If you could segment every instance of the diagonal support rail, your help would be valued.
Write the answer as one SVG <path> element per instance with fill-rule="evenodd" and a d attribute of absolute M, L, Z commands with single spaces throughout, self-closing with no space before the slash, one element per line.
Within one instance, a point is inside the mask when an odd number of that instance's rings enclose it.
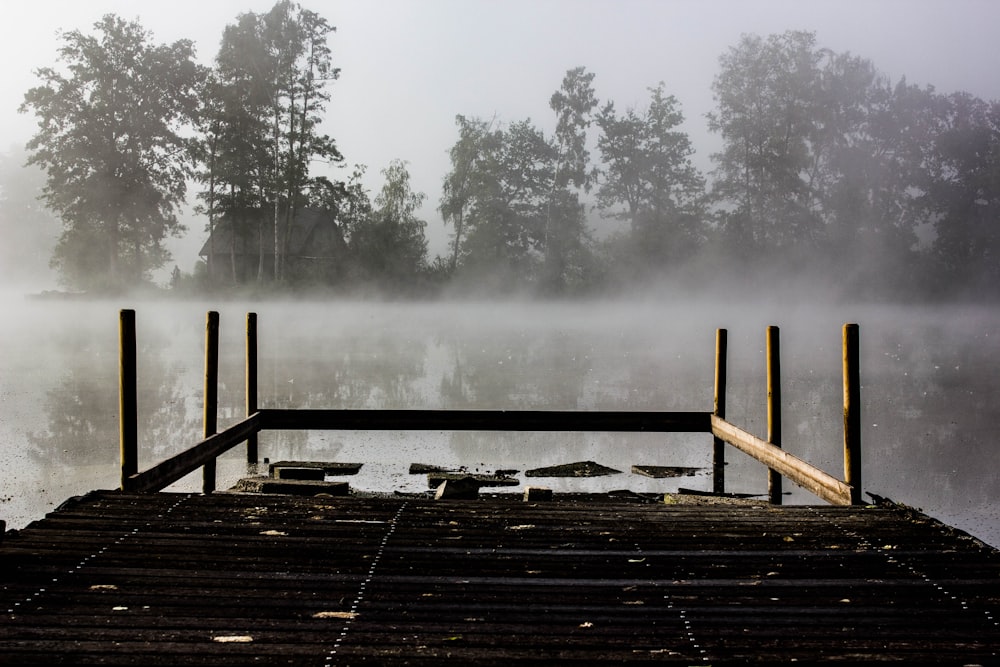
<path fill-rule="evenodd" d="M 791 480 L 829 503 L 837 505 L 852 505 L 852 487 L 797 457 L 713 414 L 711 418 L 711 431 L 714 436 L 721 439 L 765 465 L 771 470 Z"/>

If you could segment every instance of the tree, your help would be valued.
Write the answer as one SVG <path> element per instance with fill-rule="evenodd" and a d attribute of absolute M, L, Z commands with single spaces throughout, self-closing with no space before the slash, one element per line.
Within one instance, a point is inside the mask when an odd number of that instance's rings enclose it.
<path fill-rule="evenodd" d="M 426 222 L 416 217 L 426 195 L 412 191 L 409 172 L 405 161 L 395 160 L 381 172 L 385 179 L 381 190 L 374 200 L 374 207 L 367 219 L 355 219 L 350 229 L 349 244 L 351 251 L 361 268 L 362 277 L 392 289 L 398 289 L 411 286 L 425 268 L 427 260 L 427 241 L 425 235 Z"/>
<path fill-rule="evenodd" d="M 179 234 L 183 229 L 176 216 L 176 207 L 184 200 L 187 178 L 191 173 L 189 142 L 184 135 L 197 107 L 196 90 L 201 73 L 193 58 L 193 45 L 188 39 L 169 45 L 152 45 L 152 36 L 139 25 L 108 14 L 94 25 L 96 36 L 73 31 L 63 35 L 58 58 L 64 69 L 43 68 L 36 71 L 43 84 L 27 91 L 20 111 L 33 111 L 39 118 L 39 130 L 26 146 L 32 154 L 28 162 L 46 169 L 47 182 L 43 197 L 46 205 L 60 217 L 64 228 L 52 259 L 66 284 L 87 289 L 119 288 L 149 279 L 150 272 L 170 259 L 163 243 L 166 236 Z"/>
<path fill-rule="evenodd" d="M 326 83 L 339 78 L 339 69 L 333 67 L 331 53 L 327 40 L 335 28 L 319 15 L 287 0 L 280 0 L 263 18 L 263 36 L 270 59 L 273 82 L 271 93 L 273 175 L 274 247 L 274 279 L 280 282 L 284 277 L 284 261 L 291 235 L 292 220 L 308 195 L 306 190 L 316 184 L 309 177 L 309 163 L 314 160 L 340 162 L 342 158 L 332 138 L 317 131 L 330 96 L 325 89 Z"/>
<path fill-rule="evenodd" d="M 313 199 L 327 197 L 343 188 L 328 189 L 329 181 L 310 176 L 310 164 L 316 161 L 339 162 L 343 159 L 331 138 L 319 131 L 326 105 L 330 97 L 324 86 L 338 77 L 327 41 L 334 29 L 324 18 L 287 0 L 280 0 L 267 14 L 243 13 L 224 32 L 210 86 L 204 92 L 201 149 L 203 167 L 201 181 L 207 188 L 201 193 L 211 232 L 219 215 L 225 215 L 233 228 L 233 282 L 243 277 L 236 275 L 235 243 L 256 238 L 258 262 L 255 279 L 263 282 L 268 272 L 276 282 L 285 279 L 285 259 L 296 212 Z M 265 265 L 266 249 L 274 249 L 271 265 Z"/>
<path fill-rule="evenodd" d="M 478 139 L 478 157 L 470 174 L 467 195 L 466 240 L 460 256 L 459 272 L 493 282 L 499 288 L 525 287 L 536 284 L 545 248 L 546 227 L 552 198 L 557 150 L 541 131 L 525 120 L 480 135 Z"/>
<path fill-rule="evenodd" d="M 837 258 L 838 266 L 831 268 L 842 276 L 848 268 L 850 279 L 844 283 L 855 294 L 914 289 L 918 241 L 916 229 L 930 223 L 930 217 L 921 202 L 927 187 L 926 148 L 932 141 L 933 91 L 908 85 L 903 80 L 894 86 L 867 62 L 845 56 L 834 56 L 825 74 L 820 106 L 825 110 L 824 123 L 827 135 L 817 156 L 812 184 L 824 223 L 825 239 L 821 249 L 828 258 Z"/>
<path fill-rule="evenodd" d="M 550 97 L 550 107 L 556 114 L 555 144 L 557 151 L 554 179 L 546 216 L 544 247 L 545 259 L 543 284 L 551 292 L 565 291 L 569 285 L 580 280 L 581 260 L 587 237 L 583 205 L 579 201 L 580 191 L 589 192 L 593 176 L 589 168 L 589 152 L 587 148 L 587 129 L 590 125 L 592 112 L 598 103 L 593 86 L 594 73 L 587 73 L 585 67 L 578 67 L 567 71 L 560 88 Z"/>
<path fill-rule="evenodd" d="M 629 221 L 631 254 L 648 266 L 658 265 L 667 260 L 686 256 L 702 242 L 704 180 L 690 160 L 694 150 L 687 134 L 678 129 L 684 119 L 675 96 L 665 96 L 663 82 L 650 90 L 650 105 L 641 113 L 629 108 L 620 118 L 611 102 L 604 106 L 597 118 L 601 133 L 597 144 L 604 164 L 603 177 L 597 192 L 597 205 L 610 216 Z"/>
<path fill-rule="evenodd" d="M 475 196 L 477 170 L 487 138 L 491 131 L 492 122 L 488 124 L 478 119 L 469 119 L 459 114 L 455 119 L 459 129 L 459 137 L 449 152 L 453 170 L 444 179 L 439 209 L 445 224 L 452 224 L 454 231 L 449 271 L 453 274 L 457 267 L 463 239 L 463 235 L 466 231 L 466 215 Z"/>
<path fill-rule="evenodd" d="M 933 256 L 939 268 L 939 287 L 959 288 L 972 295 L 997 294 L 1000 281 L 1000 101 L 987 102 L 966 93 L 957 93 L 938 99 L 937 127 L 928 157 L 929 182 L 924 203 L 933 216 L 936 238 L 933 248 Z"/>
<path fill-rule="evenodd" d="M 720 71 L 712 85 L 718 107 L 716 112 L 708 114 L 710 129 L 721 134 L 724 143 L 722 151 L 714 156 L 716 163 L 715 199 L 729 205 L 726 232 L 734 244 L 747 249 L 777 248 L 817 241 L 821 228 L 813 207 L 812 194 L 804 177 L 811 165 L 810 142 L 817 113 L 815 94 L 821 59 L 827 54 L 816 49 L 814 33 L 791 31 L 765 39 L 752 35 L 744 35 L 740 42 L 720 58 Z"/>
<path fill-rule="evenodd" d="M 713 196 L 721 209 L 722 233 L 732 247 L 775 261 L 779 253 L 791 267 L 827 268 L 850 292 L 886 295 L 898 287 L 912 290 L 919 253 L 918 229 L 933 224 L 933 209 L 927 205 L 929 181 L 927 149 L 934 142 L 937 100 L 932 90 L 907 85 L 904 79 L 894 86 L 865 59 L 816 47 L 813 33 L 789 32 L 764 39 L 749 35 L 720 59 L 722 70 L 712 86 L 719 104 L 717 112 L 709 115 L 711 129 L 721 133 L 725 146 L 717 156 Z"/>

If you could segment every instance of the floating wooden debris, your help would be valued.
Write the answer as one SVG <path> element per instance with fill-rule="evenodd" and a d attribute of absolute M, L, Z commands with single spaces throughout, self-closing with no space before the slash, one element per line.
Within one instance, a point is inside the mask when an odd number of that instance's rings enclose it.
<path fill-rule="evenodd" d="M 732 493 L 719 493 L 712 491 L 699 490 L 679 487 L 677 493 L 682 495 L 705 496 L 731 498 L 760 498 L 765 496 L 766 494 Z"/>
<path fill-rule="evenodd" d="M 323 481 L 326 475 L 325 470 L 319 467 L 276 467 L 273 468 L 273 477 L 277 479 L 285 479 L 306 480 Z"/>
<path fill-rule="evenodd" d="M 269 464 L 269 474 L 273 476 L 276 468 L 310 468 L 323 470 L 324 475 L 334 476 L 353 475 L 357 474 L 362 467 L 362 463 L 335 462 L 315 461 L 277 461 Z"/>
<path fill-rule="evenodd" d="M 699 472 L 704 470 L 704 468 L 694 467 L 668 466 L 642 465 L 634 465 L 630 468 L 632 473 L 653 478 L 673 478 L 687 476 L 694 476 Z"/>
<path fill-rule="evenodd" d="M 349 483 L 337 481 L 331 482 L 310 480 L 278 479 L 263 477 L 253 477 L 240 479 L 232 490 L 245 493 L 276 494 L 307 496 L 313 496 L 321 494 L 336 496 L 349 495 Z"/>
<path fill-rule="evenodd" d="M 593 477 L 620 474 L 620 470 L 604 466 L 592 461 L 585 461 L 533 469 L 525 472 L 526 477 Z"/>
<path fill-rule="evenodd" d="M 457 469 L 427 464 L 417 463 L 411 463 L 409 469 L 409 474 L 413 475 L 418 474 L 443 473 L 454 473 L 463 472 L 463 469 Z"/>
<path fill-rule="evenodd" d="M 460 473 L 432 473 L 428 475 L 428 482 L 429 488 L 438 488 L 443 482 L 464 479 L 474 479 L 480 487 L 495 487 L 520 486 L 520 481 L 515 478 L 491 474 L 476 474 Z"/>

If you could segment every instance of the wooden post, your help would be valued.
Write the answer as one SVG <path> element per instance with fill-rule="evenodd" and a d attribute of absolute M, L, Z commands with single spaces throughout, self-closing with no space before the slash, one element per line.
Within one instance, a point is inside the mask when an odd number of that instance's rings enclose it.
<path fill-rule="evenodd" d="M 781 447 L 781 401 L 780 378 L 780 353 L 779 330 L 777 326 L 768 326 L 767 331 L 767 413 L 768 443 L 777 447 Z M 768 487 L 769 499 L 772 504 L 780 505 L 782 501 L 782 480 L 780 474 L 769 468 L 768 473 Z"/>
<path fill-rule="evenodd" d="M 245 371 L 246 413 L 248 417 L 257 411 L 257 392 L 258 378 L 257 355 L 257 313 L 247 313 L 246 328 L 246 367 Z M 247 464 L 254 464 L 258 463 L 258 438 L 256 433 L 247 438 Z"/>
<path fill-rule="evenodd" d="M 843 326 L 843 379 L 844 401 L 844 467 L 845 481 L 851 488 L 851 502 L 856 505 L 862 502 L 861 430 L 861 416 L 859 358 L 859 328 L 857 324 L 848 323 Z"/>
<path fill-rule="evenodd" d="M 128 490 L 128 479 L 138 471 L 137 402 L 137 381 L 135 311 L 124 309 L 120 311 L 119 333 L 120 337 L 120 380 L 119 385 L 121 490 Z"/>
<path fill-rule="evenodd" d="M 721 418 L 725 418 L 726 406 L 727 358 L 727 329 L 717 329 L 713 414 Z M 725 493 L 725 441 L 717 437 L 713 437 L 713 492 L 719 494 Z"/>
<path fill-rule="evenodd" d="M 218 373 L 219 317 L 218 312 L 208 311 L 206 319 L 205 380 L 204 385 L 204 404 L 203 421 L 204 427 L 203 434 L 205 438 L 217 433 Z M 203 466 L 203 493 L 210 494 L 215 491 L 216 483 L 216 459 L 210 461 Z"/>

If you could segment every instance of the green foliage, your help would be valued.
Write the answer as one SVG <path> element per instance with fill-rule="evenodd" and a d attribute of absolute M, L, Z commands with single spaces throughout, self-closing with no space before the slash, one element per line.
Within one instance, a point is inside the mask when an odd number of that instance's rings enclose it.
<path fill-rule="evenodd" d="M 47 173 L 44 203 L 62 219 L 64 230 L 52 260 L 67 285 L 85 289 L 117 289 L 144 281 L 170 257 L 162 244 L 165 238 L 183 231 L 174 211 L 183 200 L 190 168 L 185 132 L 197 107 L 195 92 L 201 73 L 193 60 L 192 42 L 183 39 L 171 45 L 153 45 L 149 34 L 139 24 L 108 15 L 94 25 L 94 36 L 75 31 L 63 34 L 58 58 L 63 68 L 45 67 L 36 72 L 42 84 L 27 91 L 20 111 L 33 111 L 38 118 L 38 131 L 28 143 L 29 163 L 41 166 Z"/>
<path fill-rule="evenodd" d="M 602 132 L 597 144 L 604 163 L 603 176 L 597 194 L 597 204 L 608 216 L 630 221 L 630 233 L 624 240 L 632 256 L 640 260 L 639 273 L 655 269 L 673 260 L 688 256 L 704 242 L 704 179 L 690 161 L 694 151 L 687 133 L 678 129 L 684 119 L 675 96 L 665 95 L 663 82 L 651 89 L 649 106 L 641 113 L 629 108 L 620 118 L 611 102 L 604 106 L 596 121 Z"/>
<path fill-rule="evenodd" d="M 374 208 L 365 214 L 363 200 L 355 190 L 357 210 L 352 212 L 349 241 L 351 252 L 359 267 L 360 279 L 386 287 L 398 289 L 410 285 L 425 270 L 427 259 L 426 222 L 418 218 L 416 214 L 426 196 L 412 190 L 406 162 L 395 160 L 381 172 L 385 179 L 382 189 L 374 200 Z"/>
<path fill-rule="evenodd" d="M 717 164 L 715 190 L 717 200 L 733 206 L 728 232 L 739 245 L 749 249 L 778 248 L 816 241 L 820 227 L 814 213 L 807 177 L 812 163 L 810 139 L 818 109 L 815 94 L 823 52 L 816 50 L 814 33 L 787 32 L 764 39 L 747 34 L 719 60 L 721 69 L 712 86 L 718 105 L 717 111 L 709 115 L 709 128 L 721 134 L 725 146 L 715 157 Z"/>
<path fill-rule="evenodd" d="M 959 92 L 940 100 L 940 111 L 936 116 L 939 124 L 932 150 L 928 159 L 928 168 L 931 176 L 925 201 L 933 216 L 936 239 L 933 248 L 933 256 L 938 266 L 947 275 L 956 279 L 972 294 L 995 293 L 1000 280 L 1000 101 L 987 102 Z"/>
<path fill-rule="evenodd" d="M 208 214 L 210 235 L 220 217 L 225 216 L 237 233 L 230 235 L 230 281 L 237 284 L 242 279 L 237 264 L 237 247 L 241 238 L 257 244 L 256 282 L 263 282 L 267 276 L 279 283 L 287 278 L 287 255 L 297 211 L 321 199 L 327 208 L 344 186 L 334 187 L 327 178 L 310 176 L 309 164 L 317 161 L 336 162 L 343 160 L 333 139 L 319 130 L 330 95 L 325 85 L 338 77 L 327 41 L 334 28 L 322 17 L 287 0 L 280 0 L 267 14 L 245 13 L 225 29 L 214 69 L 203 90 L 200 151 L 203 212 Z"/>

